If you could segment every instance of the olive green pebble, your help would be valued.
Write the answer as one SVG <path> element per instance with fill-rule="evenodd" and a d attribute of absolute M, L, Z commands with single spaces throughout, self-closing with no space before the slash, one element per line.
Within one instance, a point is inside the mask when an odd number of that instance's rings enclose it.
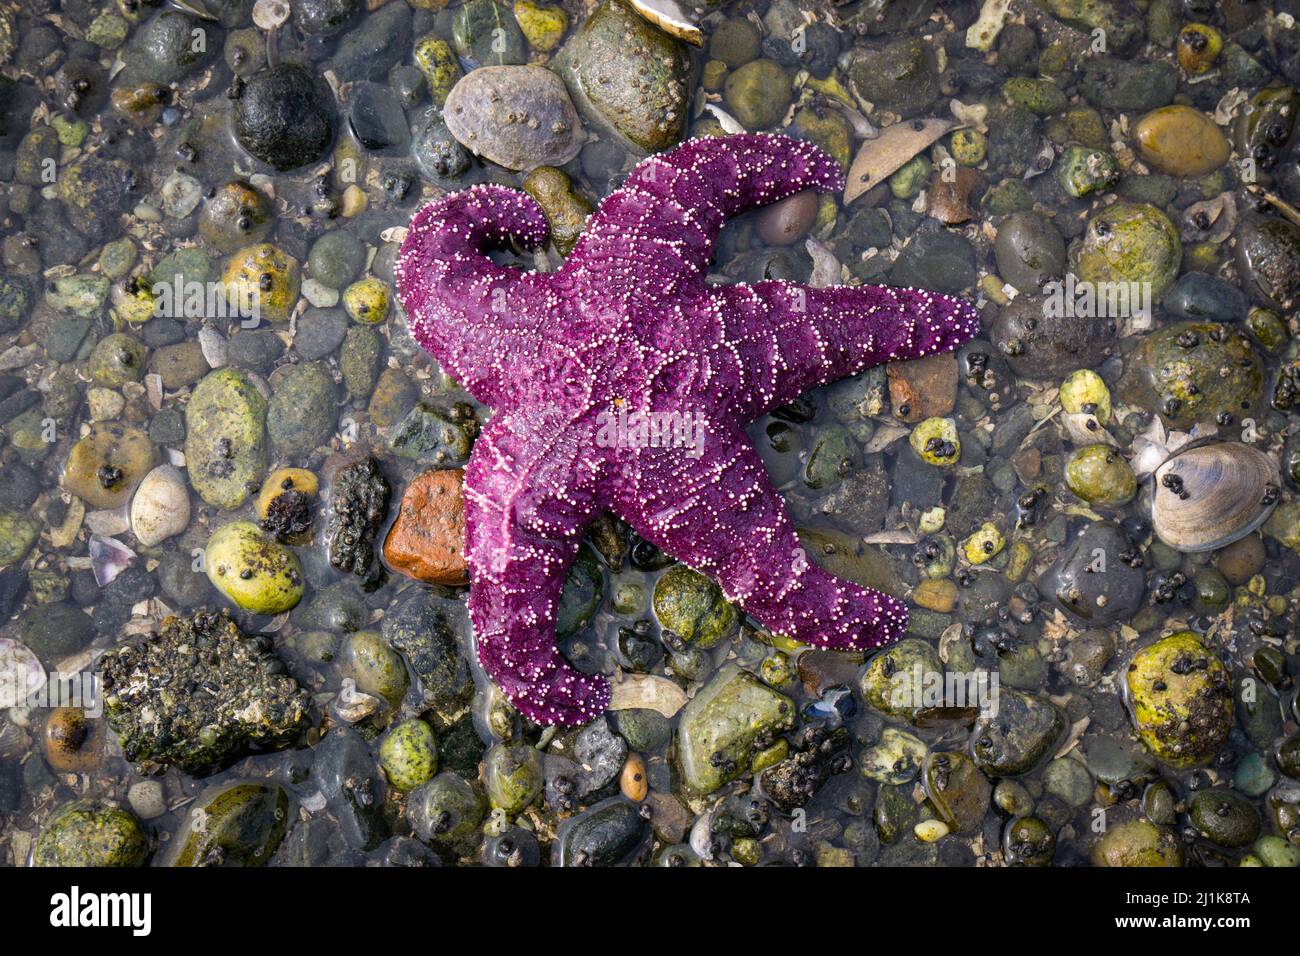
<path fill-rule="evenodd" d="M 741 17 L 729 17 L 718 24 L 713 30 L 708 49 L 710 57 L 725 64 L 730 69 L 736 69 L 757 58 L 760 51 L 761 36 L 758 30 L 748 19 Z"/>
<path fill-rule="evenodd" d="M 930 178 L 931 163 L 924 155 L 918 155 L 910 160 L 889 177 L 888 182 L 891 193 L 896 199 L 905 200 L 916 198 Z"/>
<path fill-rule="evenodd" d="M 307 263 L 310 276 L 330 289 L 341 289 L 356 276 L 364 264 L 366 253 L 365 244 L 350 233 L 338 230 L 334 230 L 320 237 L 313 245 L 308 255 Z"/>
<path fill-rule="evenodd" d="M 377 631 L 357 631 L 347 638 L 340 652 L 339 659 L 340 672 L 353 681 L 357 690 L 383 700 L 393 707 L 399 705 L 409 687 L 409 676 L 402 658 Z"/>
<path fill-rule="evenodd" d="M 1300 848 L 1289 843 L 1281 837 L 1272 835 L 1266 835 L 1258 839 L 1253 848 L 1254 853 L 1265 866 L 1272 867 L 1285 867 L 1294 868 L 1300 865 Z"/>
<path fill-rule="evenodd" d="M 342 300 L 347 314 L 355 321 L 370 325 L 382 323 L 389 314 L 391 299 L 387 285 L 377 278 L 366 277 L 351 284 L 343 293 Z"/>
<path fill-rule="evenodd" d="M 540 755 L 536 749 L 527 745 L 514 746 L 499 742 L 489 750 L 484 760 L 483 781 L 490 805 L 511 817 L 520 813 L 540 795 L 544 782 Z"/>
<path fill-rule="evenodd" d="M 463 75 L 459 62 L 449 43 L 434 34 L 428 34 L 415 43 L 413 58 L 415 65 L 424 75 L 434 104 L 440 107 L 445 104 L 447 97 L 452 89 Z"/>
<path fill-rule="evenodd" d="M 437 773 L 438 765 L 437 741 L 431 728 L 423 719 L 411 719 L 400 724 L 391 731 L 380 746 L 379 754 L 380 764 L 392 786 L 403 792 L 409 792 L 429 780 Z"/>
<path fill-rule="evenodd" d="M 1067 485 L 1074 494 L 1092 504 L 1110 507 L 1118 507 L 1132 500 L 1137 491 L 1137 481 L 1132 469 L 1117 448 L 1105 444 L 1095 444 L 1076 449 L 1066 465 L 1065 476 Z"/>
<path fill-rule="evenodd" d="M 1192 823 L 1203 836 L 1220 846 L 1234 848 L 1247 846 L 1255 842 L 1259 835 L 1261 824 L 1259 813 L 1248 800 L 1236 792 L 1222 788 L 1198 791 L 1191 799 L 1189 807 L 1189 817 Z"/>
<path fill-rule="evenodd" d="M 1084 369 L 1073 372 L 1062 384 L 1059 390 L 1059 399 L 1065 412 L 1072 414 L 1092 414 L 1102 426 L 1108 424 L 1111 418 L 1112 404 L 1110 392 L 1103 379 L 1095 371 Z"/>
<path fill-rule="evenodd" d="M 774 125 L 782 119 L 791 101 L 791 79 L 784 69 L 772 60 L 758 59 L 745 64 L 728 75 L 724 87 L 724 97 L 727 105 L 738 121 L 751 130 L 762 130 Z"/>
<path fill-rule="evenodd" d="M 739 617 L 735 607 L 726 601 L 717 585 L 708 578 L 682 565 L 675 565 L 659 578 L 654 589 L 653 604 L 655 613 L 662 627 L 674 633 L 687 642 L 707 650 L 734 634 L 739 622 Z"/>
<path fill-rule="evenodd" d="M 33 856 L 33 865 L 40 867 L 136 867 L 143 864 L 147 854 L 147 843 L 143 829 L 138 819 L 128 811 L 108 803 L 92 800 L 77 800 L 58 809 L 47 820 L 36 841 Z"/>

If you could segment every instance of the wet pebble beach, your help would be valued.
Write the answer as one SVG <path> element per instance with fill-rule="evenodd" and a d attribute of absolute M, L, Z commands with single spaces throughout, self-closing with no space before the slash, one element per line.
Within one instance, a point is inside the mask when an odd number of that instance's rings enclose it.
<path fill-rule="evenodd" d="M 12 866 L 1298 866 L 1300 862 L 1300 93 L 1300 4 L 1289 0 L 727 0 L 0 0 L 0 864 Z M 549 273 L 561 268 L 598 205 L 640 161 L 690 138 L 772 132 L 816 143 L 847 175 L 843 193 L 803 192 L 730 221 L 720 235 L 709 281 L 911 285 L 975 303 L 983 331 L 957 351 L 878 367 L 803 395 L 747 429 L 812 561 L 842 578 L 907 600 L 911 621 L 901 641 L 871 653 L 816 649 L 762 628 L 703 577 L 609 514 L 591 523 L 559 600 L 556 641 L 576 669 L 610 678 L 611 707 L 582 727 L 543 727 L 520 715 L 477 663 L 467 608 L 464 468 L 491 414 L 413 340 L 397 290 L 394 263 L 412 217 L 428 200 L 482 183 L 515 187 L 540 204 L 551 233 L 544 249 L 494 251 L 496 262 Z"/>

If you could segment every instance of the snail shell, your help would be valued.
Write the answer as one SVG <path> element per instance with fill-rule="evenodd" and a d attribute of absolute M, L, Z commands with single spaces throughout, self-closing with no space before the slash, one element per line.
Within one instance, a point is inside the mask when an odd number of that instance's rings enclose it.
<path fill-rule="evenodd" d="M 1152 494 L 1153 529 L 1162 542 L 1181 552 L 1201 552 L 1221 548 L 1247 535 L 1265 521 L 1279 497 L 1279 479 L 1277 466 L 1269 456 L 1249 444 L 1231 442 L 1193 446 L 1174 455 L 1156 469 Z"/>

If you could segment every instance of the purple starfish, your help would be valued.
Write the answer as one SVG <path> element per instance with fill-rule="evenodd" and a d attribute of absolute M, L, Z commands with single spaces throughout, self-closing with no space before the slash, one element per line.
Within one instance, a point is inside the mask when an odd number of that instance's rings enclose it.
<path fill-rule="evenodd" d="M 547 240 L 547 222 L 532 198 L 503 186 L 483 185 L 437 199 L 415 215 L 397 261 L 397 285 L 414 337 L 481 402 L 496 409 L 473 449 L 465 477 L 469 605 L 481 664 L 521 713 L 542 724 L 583 724 L 603 711 L 611 697 L 605 677 L 580 673 L 566 662 L 555 645 L 555 610 L 586 526 L 599 512 L 612 511 L 671 556 L 718 581 L 726 597 L 770 630 L 819 647 L 867 649 L 893 641 L 907 629 L 907 607 L 893 597 L 840 580 L 809 561 L 783 503 L 744 431 L 745 425 L 804 392 L 877 364 L 955 349 L 979 331 L 978 314 L 968 302 L 928 292 L 876 286 L 813 288 L 777 281 L 710 287 L 705 280 L 719 230 L 727 219 L 807 189 L 838 192 L 844 185 L 839 165 L 812 144 L 760 133 L 693 140 L 641 162 L 622 187 L 604 200 L 561 270 L 546 275 L 497 265 L 485 253 L 513 242 L 535 248 Z M 610 429 L 625 413 L 645 428 Z M 664 441 L 687 431 L 690 441 Z"/>

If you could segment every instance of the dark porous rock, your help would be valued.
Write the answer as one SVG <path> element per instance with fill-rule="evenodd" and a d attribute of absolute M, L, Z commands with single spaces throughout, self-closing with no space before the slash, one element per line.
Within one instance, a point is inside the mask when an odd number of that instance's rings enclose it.
<path fill-rule="evenodd" d="M 553 865 L 564 867 L 606 867 L 627 863 L 642 848 L 649 834 L 649 825 L 636 805 L 620 797 L 614 797 L 600 803 L 565 821 L 558 830 L 552 853 Z"/>
<path fill-rule="evenodd" d="M 1257 302 L 1267 308 L 1286 310 L 1294 308 L 1300 293 L 1300 227 L 1283 219 L 1250 216 L 1243 219 L 1237 230 L 1236 259 L 1238 269 L 1247 290 Z"/>
<path fill-rule="evenodd" d="M 188 618 L 169 616 L 152 639 L 115 648 L 101 658 L 106 719 L 119 738 L 125 756 L 145 768 L 173 766 L 198 776 L 217 770 L 251 749 L 279 748 L 295 740 L 309 725 L 309 699 L 262 639 L 244 635 L 225 613 L 200 612 Z"/>
<path fill-rule="evenodd" d="M 380 570 L 375 561 L 374 539 L 386 515 L 392 487 L 382 474 L 375 459 L 368 457 L 341 468 L 335 477 L 330 494 L 330 507 L 325 530 L 326 548 L 330 564 L 339 570 L 358 576 L 366 585 L 376 583 L 376 575 Z"/>
<path fill-rule="evenodd" d="M 389 835 L 383 813 L 385 785 L 377 764 L 366 744 L 356 732 L 343 726 L 332 730 L 316 748 L 311 773 L 313 781 L 325 797 L 328 810 L 337 820 L 350 847 L 360 850 L 373 850 Z"/>
<path fill-rule="evenodd" d="M 333 142 L 336 120 L 333 96 L 328 86 L 306 67 L 290 62 L 285 62 L 254 75 L 245 82 L 234 109 L 234 134 L 242 147 L 255 157 L 281 171 L 294 169 L 320 159 Z"/>
<path fill-rule="evenodd" d="M 412 144 L 412 153 L 417 169 L 423 177 L 439 185 L 446 185 L 456 180 L 468 171 L 473 162 L 470 152 L 453 136 L 443 118 L 441 111 L 432 111 L 414 133 Z"/>
<path fill-rule="evenodd" d="M 817 724 L 810 724 L 801 730 L 791 755 L 776 765 L 763 771 L 761 781 L 762 790 L 774 804 L 786 813 L 803 806 L 823 787 L 833 774 L 846 772 L 852 764 L 849 752 L 850 740 L 848 730 L 843 727 L 830 728 Z"/>
<path fill-rule="evenodd" d="M 125 161 L 92 155 L 82 158 L 60 172 L 57 184 L 58 193 L 67 210 L 69 223 L 80 234 L 93 241 L 104 241 L 118 228 L 118 217 L 133 205 L 138 182 L 137 174 Z"/>
<path fill-rule="evenodd" d="M 1114 320 L 1069 315 L 1067 308 L 1054 308 L 1054 300 L 1040 296 L 1021 296 L 1001 309 L 990 331 L 994 344 L 1017 374 L 1035 380 L 1059 379 L 1075 369 L 1096 367 L 1109 355 L 1114 341 Z"/>
<path fill-rule="evenodd" d="M 1141 552 L 1122 528 L 1110 522 L 1094 522 L 1085 526 L 1068 540 L 1060 556 L 1038 581 L 1039 590 L 1075 619 L 1091 626 L 1103 626 L 1127 619 L 1141 607 L 1146 588 Z"/>
<path fill-rule="evenodd" d="M 264 374 L 271 369 L 284 352 L 284 342 L 270 329 L 258 329 L 254 330 L 242 329 L 230 338 L 228 344 L 228 360 L 230 364 Z M 296 349 L 303 332 L 302 319 L 300 319 L 294 343 Z M 299 351 L 300 356 L 309 360 L 323 356 L 305 356 Z"/>
<path fill-rule="evenodd" d="M 914 235 L 902 249 L 891 270 L 889 282 L 894 285 L 928 289 L 946 294 L 955 295 L 974 285 L 979 276 L 974 263 L 974 251 L 970 243 L 963 236 L 944 229 L 922 230 Z"/>
<path fill-rule="evenodd" d="M 1176 68 L 1166 61 L 1160 60 L 1150 62 L 1103 57 L 1089 60 L 1079 88 L 1087 102 L 1100 109 L 1114 111 L 1145 112 L 1171 102 L 1178 85 L 1179 76 Z"/>
<path fill-rule="evenodd" d="M 573 749 L 574 757 L 583 769 L 583 793 L 589 794 L 598 792 L 613 782 L 618 776 L 627 757 L 628 749 L 627 742 L 612 730 L 606 716 L 600 716 L 576 735 Z"/>
<path fill-rule="evenodd" d="M 382 623 L 382 632 L 386 641 L 404 656 L 419 679 L 424 698 L 429 705 L 440 711 L 451 710 L 467 701 L 474 691 L 468 663 L 457 640 L 457 631 L 465 625 L 463 608 L 455 601 L 438 598 L 419 588 L 411 588 L 385 616 Z"/>

